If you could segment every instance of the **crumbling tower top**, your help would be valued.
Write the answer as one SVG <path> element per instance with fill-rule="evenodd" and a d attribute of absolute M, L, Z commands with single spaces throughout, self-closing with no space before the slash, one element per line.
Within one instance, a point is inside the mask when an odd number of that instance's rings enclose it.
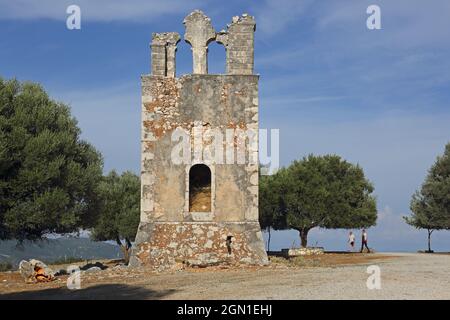
<path fill-rule="evenodd" d="M 152 74 L 155 75 L 171 77 L 175 77 L 175 60 L 176 46 L 180 39 L 180 35 L 175 32 L 168 32 L 164 33 L 153 33 L 152 38 L 151 48 L 152 70 Z"/>
<path fill-rule="evenodd" d="M 216 41 L 224 45 L 226 49 L 226 74 L 253 74 L 254 62 L 254 33 L 256 29 L 256 24 L 254 18 L 244 13 L 241 17 L 237 16 L 233 17 L 232 23 L 227 26 L 227 31 L 223 30 L 216 35 Z"/>
<path fill-rule="evenodd" d="M 215 31 L 211 23 L 211 19 L 199 10 L 195 10 L 186 17 L 183 22 L 186 30 L 184 36 L 185 41 L 191 45 L 193 60 L 193 74 L 208 74 L 207 56 L 208 52 L 208 46 L 213 40 L 225 46 L 226 54 L 226 74 L 237 75 L 253 74 L 254 64 L 254 43 L 255 21 L 253 17 L 247 14 L 233 17 L 232 22 L 227 25 L 227 29 L 219 32 Z M 176 46 L 181 36 L 175 32 L 168 32 L 166 33 L 154 33 L 151 46 L 152 52 L 152 75 L 175 77 L 175 58 Z"/>

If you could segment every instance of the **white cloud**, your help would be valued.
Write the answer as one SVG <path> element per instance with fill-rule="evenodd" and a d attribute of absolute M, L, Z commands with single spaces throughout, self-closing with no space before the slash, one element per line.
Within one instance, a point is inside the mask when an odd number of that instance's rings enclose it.
<path fill-rule="evenodd" d="M 366 21 L 368 17 L 366 10 L 368 6 L 375 3 L 371 0 L 363 0 L 317 1 L 313 2 L 309 0 L 267 0 L 258 4 L 254 9 L 257 20 L 257 27 L 263 37 L 283 36 L 293 43 L 301 41 L 298 35 L 305 36 L 304 30 L 300 30 L 297 26 L 308 27 L 308 34 L 318 39 L 323 36 L 323 40 L 332 43 L 339 43 L 341 39 L 352 39 L 355 45 L 348 49 L 384 47 L 389 49 L 396 48 L 413 48 L 425 45 L 435 45 L 448 47 L 450 43 L 447 39 L 450 22 L 447 15 L 450 11 L 450 2 L 446 0 L 435 0 L 431 2 L 422 0 L 379 0 L 375 2 L 381 9 L 382 30 L 370 31 L 366 30 Z"/>
<path fill-rule="evenodd" d="M 284 30 L 294 22 L 297 20 L 301 19 L 301 17 L 306 11 L 308 7 L 312 2 L 311 0 L 266 0 L 261 5 L 260 0 L 254 10 L 257 21 L 257 25 L 258 31 L 267 36 L 272 36 Z"/>
<path fill-rule="evenodd" d="M 335 101 L 345 99 L 345 96 L 313 96 L 299 97 L 290 96 L 286 97 L 278 97 L 268 98 L 264 99 L 264 105 L 270 105 L 276 108 L 285 107 L 300 107 L 302 103 L 315 103 L 331 101 Z"/>
<path fill-rule="evenodd" d="M 94 145 L 103 154 L 105 165 L 105 172 L 114 169 L 119 171 L 130 170 L 139 173 L 140 163 L 140 118 L 141 114 L 140 93 L 140 84 L 136 82 L 113 85 L 108 87 L 82 88 L 74 90 L 50 89 L 51 96 L 70 105 L 73 114 L 76 118 L 82 131 L 82 137 Z"/>
<path fill-rule="evenodd" d="M 292 64 L 289 63 L 292 61 L 301 61 L 302 57 L 307 53 L 306 49 L 304 47 L 300 49 L 296 49 L 290 48 L 287 51 L 285 47 L 275 51 L 273 50 L 264 54 L 257 54 L 255 57 L 255 65 L 257 68 L 269 66 L 284 67 L 282 66 L 289 68 Z"/>
<path fill-rule="evenodd" d="M 69 5 L 76 4 L 81 8 L 82 21 L 104 21 L 125 20 L 149 22 L 153 19 L 170 14 L 186 13 L 197 5 L 200 1 L 186 1 L 166 0 L 162 1 L 154 0 L 130 0 L 126 1 L 118 0 L 98 0 L 94 1 L 84 0 L 78 0 L 75 4 L 73 0 L 42 0 L 38 1 L 28 0 L 0 0 L 0 19 L 43 19 L 66 20 L 68 16 L 65 11 Z"/>
<path fill-rule="evenodd" d="M 398 213 L 394 213 L 390 206 L 386 205 L 383 209 L 378 212 L 378 217 L 376 231 L 377 229 L 377 236 L 382 238 L 386 241 L 397 240 L 401 238 L 409 238 L 413 235 L 412 227 L 407 224 L 403 218 L 403 216 L 407 216 L 410 214 Z"/>
<path fill-rule="evenodd" d="M 448 47 L 449 43 L 447 39 L 450 26 L 450 19 L 447 18 L 450 11 L 450 2 L 446 0 L 435 0 L 431 2 L 422 0 L 379 0 L 375 3 L 380 7 L 381 11 L 382 30 L 372 31 L 365 30 L 367 16 L 366 9 L 369 5 L 374 4 L 372 0 L 365 0 L 356 2 L 352 0 L 344 0 L 331 3 L 327 2 L 322 8 L 322 13 L 318 15 L 317 26 L 321 31 L 340 30 L 345 30 L 344 36 L 348 36 L 357 37 L 355 42 L 360 42 L 358 39 L 364 38 L 371 39 L 365 43 L 374 46 L 389 46 L 390 49 L 399 47 L 404 48 L 412 48 L 425 45 L 436 45 Z"/>
<path fill-rule="evenodd" d="M 55 92 L 56 97 L 78 109 L 82 109 L 91 112 L 110 112 L 113 110 L 124 110 L 136 107 L 130 104 L 140 100 L 140 84 L 137 80 L 136 82 L 126 83 L 122 83 L 105 87 L 83 88 L 79 88 L 72 90 L 62 90 L 60 89 Z"/>

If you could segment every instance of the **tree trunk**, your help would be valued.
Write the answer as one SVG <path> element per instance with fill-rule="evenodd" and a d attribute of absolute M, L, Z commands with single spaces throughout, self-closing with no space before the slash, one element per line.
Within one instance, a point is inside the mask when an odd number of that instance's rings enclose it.
<path fill-rule="evenodd" d="M 122 243 L 122 242 L 118 236 L 116 239 L 116 242 L 119 246 L 123 254 L 124 263 L 127 264 L 129 263 L 130 255 L 131 244 L 129 240 L 127 239 L 125 239 L 125 243 Z"/>
<path fill-rule="evenodd" d="M 122 245 L 121 248 L 123 255 L 124 259 L 124 263 L 128 265 L 130 257 L 130 251 L 128 247 L 126 246 L 128 245 Z"/>
<path fill-rule="evenodd" d="M 433 231 L 433 230 L 428 229 L 428 252 L 432 252 L 431 247 L 431 235 Z"/>
<path fill-rule="evenodd" d="M 300 238 L 301 242 L 301 246 L 302 248 L 306 248 L 307 246 L 307 237 L 309 230 L 309 229 L 304 228 L 306 229 L 303 229 L 299 230 Z"/>
<path fill-rule="evenodd" d="M 270 251 L 270 247 L 271 235 L 271 227 L 269 227 L 268 230 L 268 240 L 267 251 Z"/>
<path fill-rule="evenodd" d="M 124 255 L 125 264 L 129 264 L 130 257 L 132 244 L 131 245 L 131 241 L 127 238 L 125 238 Z"/>
<path fill-rule="evenodd" d="M 130 240 L 127 238 L 125 238 L 125 239 L 127 246 L 128 249 L 131 249 L 132 245 Z"/>

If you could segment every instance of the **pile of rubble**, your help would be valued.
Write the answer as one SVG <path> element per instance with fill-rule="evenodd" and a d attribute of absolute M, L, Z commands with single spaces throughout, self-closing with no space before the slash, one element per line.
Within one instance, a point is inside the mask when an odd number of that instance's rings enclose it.
<path fill-rule="evenodd" d="M 19 271 L 26 283 L 30 283 L 49 282 L 56 280 L 58 276 L 68 275 L 74 271 L 77 270 L 84 273 L 92 273 L 101 271 L 110 268 L 104 264 L 100 262 L 91 263 L 87 263 L 82 266 L 73 265 L 68 268 L 70 269 L 61 269 L 56 271 L 51 269 L 51 268 L 41 261 L 34 259 L 30 259 L 29 261 L 25 260 L 22 260 L 19 265 Z M 113 270 L 119 268 L 125 267 L 126 266 L 120 263 L 113 267 L 112 268 Z"/>
<path fill-rule="evenodd" d="M 20 273 L 24 279 L 26 283 L 48 282 L 52 281 L 56 279 L 55 274 L 52 269 L 45 264 L 41 261 L 34 259 L 28 261 L 22 260 L 19 265 L 19 269 Z"/>

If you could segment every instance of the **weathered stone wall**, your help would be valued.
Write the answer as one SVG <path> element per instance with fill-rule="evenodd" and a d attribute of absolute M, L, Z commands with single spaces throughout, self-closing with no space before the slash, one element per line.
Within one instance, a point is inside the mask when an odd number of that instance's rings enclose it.
<path fill-rule="evenodd" d="M 258 75 L 187 75 L 180 78 L 173 78 L 153 76 L 143 76 L 142 81 L 143 120 L 142 127 L 142 147 L 143 151 L 142 166 L 142 221 L 190 221 L 197 220 L 186 210 L 186 181 L 185 177 L 190 165 L 174 165 L 171 160 L 171 153 L 174 146 L 171 135 L 176 128 L 192 129 L 198 121 L 211 128 L 219 128 L 223 133 L 227 129 L 258 129 L 258 94 L 257 89 Z M 213 216 L 206 221 L 258 221 L 258 169 L 257 164 L 210 164 L 211 168 L 214 172 L 215 188 L 212 204 Z M 248 151 L 257 154 L 257 149 Z"/>
<path fill-rule="evenodd" d="M 136 242 L 140 243 L 132 259 L 139 263 L 143 263 L 159 270 L 163 270 L 177 263 L 181 263 L 191 266 L 205 266 L 224 263 L 262 264 L 267 262 L 264 247 L 260 245 L 263 241 L 258 223 L 190 223 L 153 223 L 141 224 Z M 232 235 L 231 241 L 226 241 Z"/>

